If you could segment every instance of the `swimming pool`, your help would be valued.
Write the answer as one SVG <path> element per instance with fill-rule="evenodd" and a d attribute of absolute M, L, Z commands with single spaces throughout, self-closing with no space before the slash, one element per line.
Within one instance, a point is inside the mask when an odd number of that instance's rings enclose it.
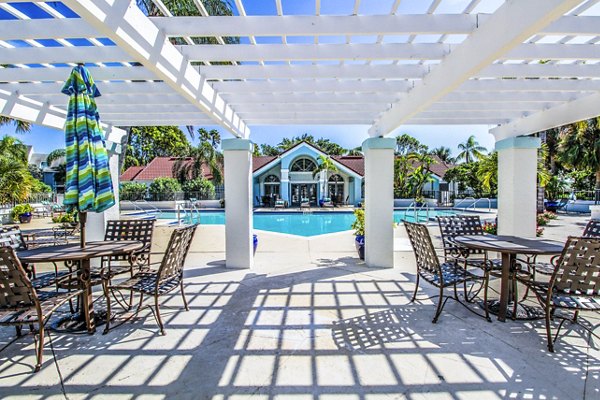
<path fill-rule="evenodd" d="M 309 213 L 289 212 L 262 212 L 253 214 L 254 229 L 296 235 L 307 237 L 339 232 L 350 230 L 355 218 L 352 212 L 313 212 Z M 186 222 L 199 223 L 203 225 L 223 225 L 225 221 L 225 213 L 221 211 L 201 211 L 198 218 L 195 212 L 192 217 L 189 213 Z M 429 215 L 424 211 L 420 212 L 417 218 L 421 223 L 427 221 L 427 215 L 431 219 L 438 215 L 455 215 L 457 210 L 430 210 Z M 403 210 L 394 210 L 394 222 L 398 223 L 404 220 L 415 222 L 415 216 L 412 211 L 406 214 Z M 163 212 L 160 219 L 177 219 L 177 212 Z"/>

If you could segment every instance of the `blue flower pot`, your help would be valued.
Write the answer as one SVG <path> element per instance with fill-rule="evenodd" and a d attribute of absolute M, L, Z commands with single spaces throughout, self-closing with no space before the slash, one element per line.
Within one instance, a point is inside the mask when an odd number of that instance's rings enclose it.
<path fill-rule="evenodd" d="M 253 254 L 255 255 L 258 245 L 258 238 L 256 234 L 253 234 Z"/>
<path fill-rule="evenodd" d="M 364 261 L 365 252 L 364 247 L 365 249 L 365 242 L 364 235 L 356 235 L 355 238 L 355 246 L 357 250 L 360 259 Z"/>
<path fill-rule="evenodd" d="M 22 223 L 30 223 L 32 218 L 32 216 L 31 212 L 27 212 L 27 213 L 20 214 L 18 217 L 21 224 Z"/>

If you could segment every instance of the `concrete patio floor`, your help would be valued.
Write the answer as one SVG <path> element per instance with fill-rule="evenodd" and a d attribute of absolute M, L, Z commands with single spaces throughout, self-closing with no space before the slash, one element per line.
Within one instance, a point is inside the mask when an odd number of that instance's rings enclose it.
<path fill-rule="evenodd" d="M 199 227 L 186 267 L 185 289 L 191 310 L 185 313 L 179 292 L 165 298 L 163 312 L 167 335 L 160 336 L 153 316 L 147 309 L 130 322 L 112 330 L 109 334 L 77 335 L 51 332 L 44 353 L 45 362 L 40 373 L 32 373 L 35 360 L 31 334 L 15 339 L 13 328 L 0 329 L 0 398 L 82 398 L 299 399 L 479 399 L 512 398 L 549 399 L 600 399 L 600 350 L 585 331 L 576 325 L 566 327 L 554 354 L 547 352 L 543 321 L 486 322 L 454 302 L 448 302 L 439 323 L 431 324 L 435 304 L 429 299 L 408 304 L 415 285 L 415 263 L 402 226 L 396 228 L 396 269 L 368 269 L 356 257 L 350 232 L 309 239 L 262 232 L 254 270 L 229 270 L 224 268 L 224 228 L 217 226 Z M 567 235 L 580 233 L 587 217 L 563 216 L 546 229 L 545 237 L 563 240 Z M 163 251 L 169 228 L 157 228 L 155 251 Z M 423 284 L 418 298 L 434 293 L 429 286 Z M 591 325 L 599 324 L 598 315 L 584 315 Z M 437 227 L 431 227 L 432 234 L 438 235 Z"/>

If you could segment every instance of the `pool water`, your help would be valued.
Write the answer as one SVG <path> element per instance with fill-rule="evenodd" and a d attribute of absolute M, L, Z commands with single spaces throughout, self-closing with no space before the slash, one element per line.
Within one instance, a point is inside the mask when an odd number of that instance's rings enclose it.
<path fill-rule="evenodd" d="M 315 212 L 309 213 L 287 212 L 271 212 L 267 213 L 253 213 L 253 223 L 255 229 L 273 232 L 296 235 L 307 237 L 339 232 L 350 230 L 355 218 L 352 212 Z M 225 213 L 221 211 L 202 211 L 198 214 L 188 215 L 186 222 L 199 223 L 203 225 L 225 225 Z M 433 218 L 437 215 L 456 215 L 456 210 L 430 210 L 428 215 L 424 210 L 415 217 L 420 222 L 426 222 L 428 217 Z M 394 222 L 399 223 L 405 220 L 415 222 L 414 212 L 406 213 L 397 209 L 394 213 Z M 173 212 L 163 212 L 160 219 L 177 219 L 177 214 Z"/>

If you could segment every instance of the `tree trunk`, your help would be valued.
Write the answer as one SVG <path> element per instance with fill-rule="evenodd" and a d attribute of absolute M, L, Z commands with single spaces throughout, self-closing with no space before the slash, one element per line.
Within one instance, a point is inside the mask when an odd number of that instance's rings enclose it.
<path fill-rule="evenodd" d="M 600 169 L 598 169 L 595 174 L 595 188 L 596 190 L 600 190 Z"/>

